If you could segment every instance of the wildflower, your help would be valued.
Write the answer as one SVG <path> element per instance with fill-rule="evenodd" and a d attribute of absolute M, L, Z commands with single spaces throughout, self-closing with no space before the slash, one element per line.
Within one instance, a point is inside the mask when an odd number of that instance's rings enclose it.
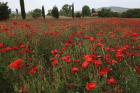
<path fill-rule="evenodd" d="M 0 43 L 0 48 L 4 48 L 5 47 L 3 43 Z"/>
<path fill-rule="evenodd" d="M 32 76 L 36 74 L 38 70 L 38 68 L 37 67 L 33 67 L 29 72 L 30 75 Z"/>
<path fill-rule="evenodd" d="M 88 62 L 92 62 L 93 60 L 91 56 L 89 55 L 84 55 L 84 60 Z"/>
<path fill-rule="evenodd" d="M 34 60 L 32 58 L 28 58 L 28 61 L 32 62 Z"/>
<path fill-rule="evenodd" d="M 51 50 L 51 54 L 55 56 L 58 52 L 58 50 L 56 49 L 52 51 Z"/>
<path fill-rule="evenodd" d="M 107 79 L 107 84 L 109 85 L 113 85 L 117 84 L 117 80 L 115 79 L 113 78 L 115 77 L 110 77 L 112 78 Z"/>
<path fill-rule="evenodd" d="M 101 61 L 99 60 L 95 60 L 94 63 L 97 68 L 101 66 Z"/>
<path fill-rule="evenodd" d="M 53 66 L 57 66 L 58 64 L 58 60 L 54 60 L 52 61 L 53 63 L 52 62 Z"/>
<path fill-rule="evenodd" d="M 16 60 L 9 65 L 9 68 L 13 70 L 17 70 L 21 69 L 23 61 L 22 59 L 17 59 L 19 60 Z"/>
<path fill-rule="evenodd" d="M 90 64 L 86 61 L 82 63 L 82 67 L 83 69 L 87 69 L 89 65 Z"/>
<path fill-rule="evenodd" d="M 93 37 L 89 37 L 89 41 L 92 42 L 96 41 L 95 40 Z"/>
<path fill-rule="evenodd" d="M 78 68 L 77 67 L 73 67 L 71 71 L 73 74 L 77 73 L 78 72 Z"/>
<path fill-rule="evenodd" d="M 109 68 L 106 68 L 102 69 L 99 73 L 100 76 L 102 77 L 108 74 L 110 70 Z"/>
<path fill-rule="evenodd" d="M 69 64 L 70 62 L 71 64 L 71 60 L 69 55 L 65 56 L 62 58 L 63 61 Z"/>
<path fill-rule="evenodd" d="M 89 83 L 87 83 L 86 88 L 87 91 L 91 91 L 95 89 L 97 85 L 95 84 L 97 83 L 91 82 Z"/>

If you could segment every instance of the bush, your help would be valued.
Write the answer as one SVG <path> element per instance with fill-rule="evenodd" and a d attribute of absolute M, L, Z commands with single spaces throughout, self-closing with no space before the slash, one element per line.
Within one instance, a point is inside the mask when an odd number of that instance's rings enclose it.
<path fill-rule="evenodd" d="M 104 9 L 100 9 L 102 10 L 98 12 L 98 16 L 101 17 L 119 17 L 119 14 L 116 12 L 111 11 L 111 9 L 107 9 L 103 8 Z"/>
<path fill-rule="evenodd" d="M 89 6 L 85 5 L 82 9 L 82 14 L 83 18 L 85 16 L 91 16 L 91 14 Z"/>
<path fill-rule="evenodd" d="M 0 2 L 0 20 L 4 20 L 8 19 L 11 12 L 7 5 L 7 2 L 5 3 Z"/>
<path fill-rule="evenodd" d="M 34 18 L 42 17 L 41 16 L 42 12 L 41 9 L 35 9 L 34 11 L 33 9 L 32 16 Z"/>
<path fill-rule="evenodd" d="M 82 14 L 80 12 L 76 12 L 75 15 L 75 17 L 81 18 Z"/>
<path fill-rule="evenodd" d="M 52 10 L 52 16 L 55 18 L 59 18 L 59 12 L 57 7 L 55 5 Z"/>
<path fill-rule="evenodd" d="M 127 10 L 127 11 L 122 13 L 121 16 L 121 17 L 128 18 L 140 18 L 140 9 L 131 9 Z"/>

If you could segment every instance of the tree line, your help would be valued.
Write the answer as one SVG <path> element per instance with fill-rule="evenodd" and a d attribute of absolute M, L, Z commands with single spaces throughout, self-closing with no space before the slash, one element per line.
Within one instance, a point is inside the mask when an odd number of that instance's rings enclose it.
<path fill-rule="evenodd" d="M 140 18 L 140 9 L 130 9 L 125 12 L 121 13 L 111 11 L 111 9 L 104 9 L 104 8 L 99 11 L 95 11 L 95 9 L 94 8 L 90 9 L 91 8 L 87 5 L 86 5 L 82 7 L 82 11 L 75 12 L 74 8 L 74 4 L 70 5 L 69 4 L 65 4 L 60 10 L 60 12 L 56 6 L 55 6 L 50 10 L 48 10 L 48 14 L 47 15 L 49 16 L 53 16 L 53 17 L 58 19 L 60 15 L 61 16 L 72 17 L 72 18 L 77 17 L 90 17 L 96 15 L 94 16 L 101 17 L 115 17 L 130 18 Z M 8 6 L 6 1 L 6 3 L 2 2 L 0 2 L 0 20 L 4 20 L 9 18 L 11 13 L 11 9 Z M 38 9 L 38 8 L 28 13 L 29 14 L 34 18 L 37 18 L 42 16 L 45 20 L 46 14 L 45 13 L 45 9 L 43 5 L 42 8 L 43 9 Z M 20 0 L 21 13 L 22 19 L 26 19 L 27 13 L 26 15 L 25 8 L 24 0 Z M 19 14 L 18 9 L 16 9 L 16 16 L 20 15 Z"/>

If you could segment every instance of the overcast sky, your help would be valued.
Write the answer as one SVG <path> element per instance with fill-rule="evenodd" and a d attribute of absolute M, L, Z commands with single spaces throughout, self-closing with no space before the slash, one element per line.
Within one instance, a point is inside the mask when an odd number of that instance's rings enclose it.
<path fill-rule="evenodd" d="M 140 8 L 140 0 L 24 0 L 25 2 L 25 6 L 26 12 L 30 11 L 36 8 L 41 8 L 43 4 L 44 5 L 47 12 L 48 9 L 52 9 L 52 7 L 56 5 L 59 9 L 65 4 L 70 4 L 74 3 L 75 7 L 76 12 L 77 11 L 81 10 L 82 6 L 87 5 L 89 5 L 91 9 L 92 8 L 106 7 L 109 6 L 116 6 L 130 8 Z M 15 11 L 16 7 L 18 9 L 20 9 L 19 2 L 19 0 L 0 0 L 1 1 L 8 2 L 9 7 L 13 10 L 11 11 Z"/>

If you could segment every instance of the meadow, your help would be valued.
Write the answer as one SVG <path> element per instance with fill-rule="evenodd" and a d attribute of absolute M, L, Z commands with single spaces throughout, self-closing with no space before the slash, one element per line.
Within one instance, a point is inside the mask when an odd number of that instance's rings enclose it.
<path fill-rule="evenodd" d="M 48 19 L 44 20 L 40 19 L 32 20 L 18 20 L 6 21 L 0 22 L 0 93 L 139 93 L 140 91 L 140 19 L 132 19 L 110 18 L 90 18 L 84 19 Z"/>

